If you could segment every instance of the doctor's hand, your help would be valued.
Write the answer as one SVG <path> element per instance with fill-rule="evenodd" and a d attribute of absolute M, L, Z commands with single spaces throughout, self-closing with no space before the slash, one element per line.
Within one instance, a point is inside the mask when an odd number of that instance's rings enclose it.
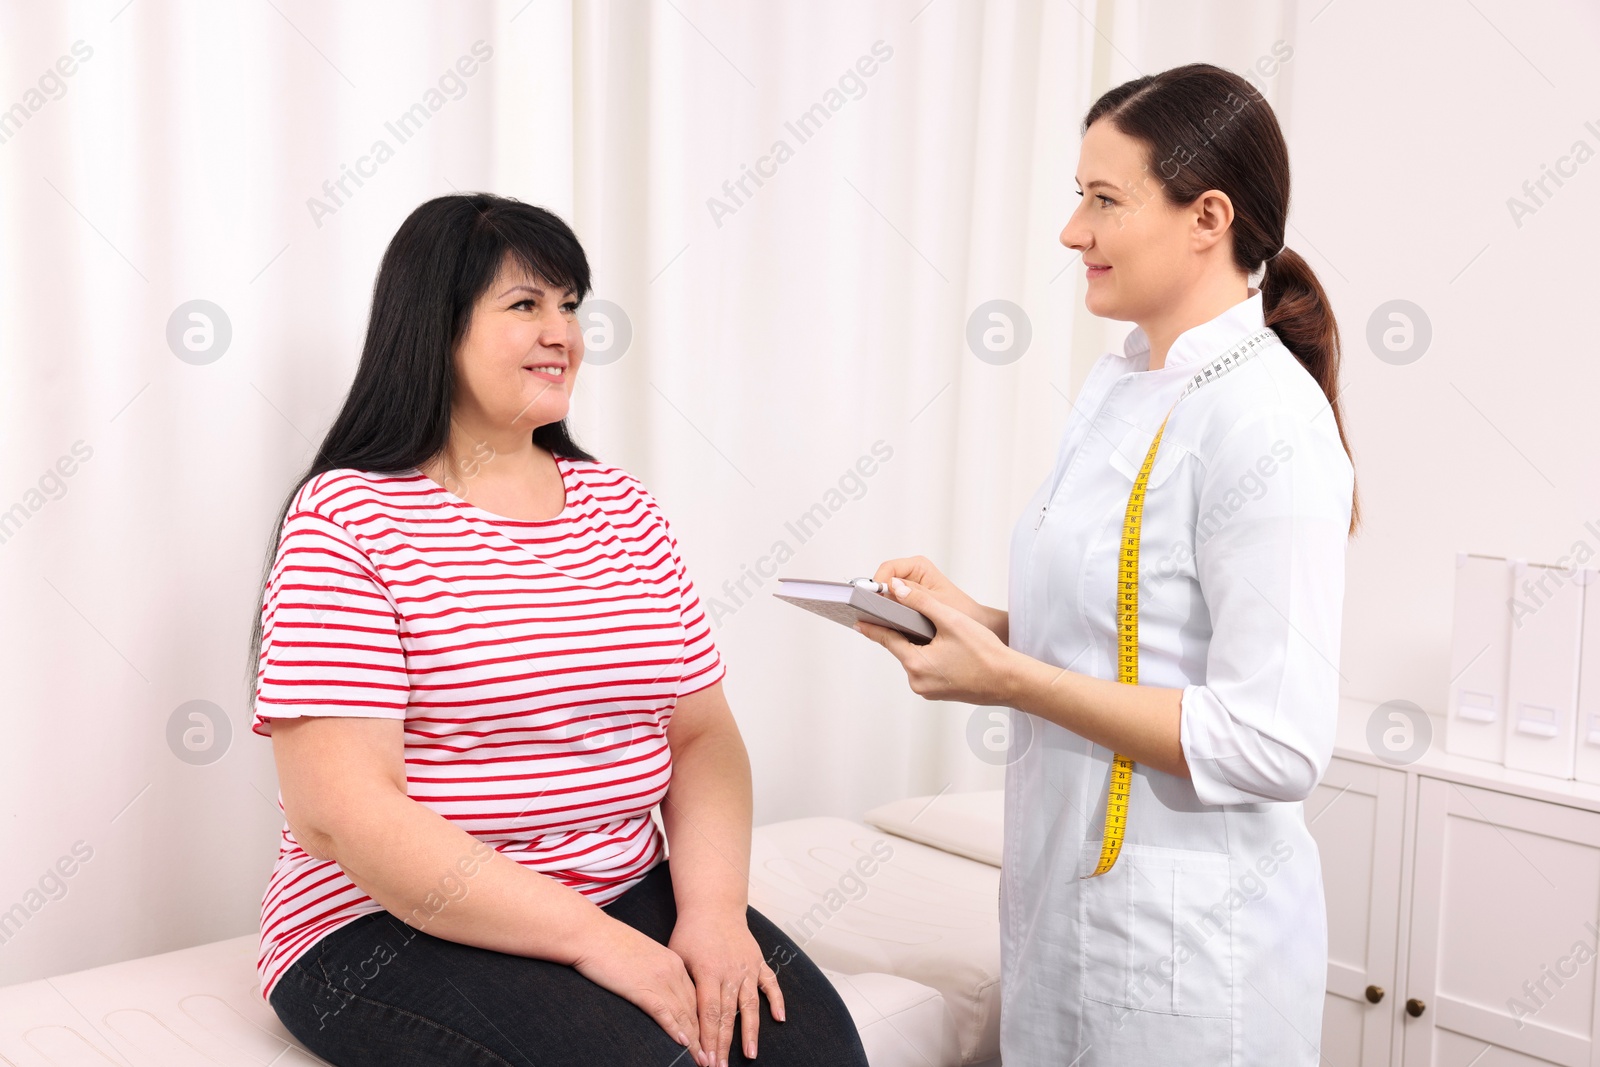
<path fill-rule="evenodd" d="M 855 628 L 893 653 L 906 671 L 911 691 L 929 700 L 945 700 L 984 705 L 1004 705 L 1010 702 L 1013 657 L 1017 655 L 987 626 L 915 582 L 890 577 L 890 598 L 930 618 L 937 631 L 935 638 L 926 645 L 916 645 L 898 631 L 859 620 Z"/>
<path fill-rule="evenodd" d="M 981 623 L 1004 641 L 1005 633 L 1003 626 L 1007 613 L 988 608 L 979 603 L 953 583 L 927 558 L 921 555 L 888 560 L 880 565 L 872 577 L 874 581 L 886 585 L 894 578 L 900 578 L 917 585 L 937 600 L 954 608 Z"/>

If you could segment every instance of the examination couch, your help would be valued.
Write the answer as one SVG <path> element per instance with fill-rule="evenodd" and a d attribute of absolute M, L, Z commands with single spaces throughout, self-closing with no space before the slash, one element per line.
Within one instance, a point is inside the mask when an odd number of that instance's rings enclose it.
<path fill-rule="evenodd" d="M 860 822 L 820 816 L 758 826 L 753 834 L 751 904 L 785 929 L 835 984 L 860 1030 L 872 1067 L 997 1067 L 999 999 L 998 898 L 1002 803 L 999 791 L 909 798 L 869 811 Z M 250 935 L 0 988 L 0 1067 L 207 1067 L 298 1067 L 325 1062 L 301 1048 L 259 996 L 254 968 L 258 937 Z"/>

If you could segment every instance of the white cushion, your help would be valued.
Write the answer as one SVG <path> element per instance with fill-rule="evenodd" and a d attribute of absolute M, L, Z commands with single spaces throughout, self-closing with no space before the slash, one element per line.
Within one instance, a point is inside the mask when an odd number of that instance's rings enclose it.
<path fill-rule="evenodd" d="M 959 1060 L 928 1060 L 932 1067 L 948 1062 L 973 1065 L 998 1055 L 999 994 L 998 868 L 845 820 L 823 817 L 798 819 L 755 828 L 752 844 L 750 903 L 787 932 L 820 967 L 854 977 L 873 972 L 903 977 L 941 992 L 958 1040 Z"/>
<path fill-rule="evenodd" d="M 950 793 L 897 800 L 872 809 L 865 814 L 864 821 L 886 832 L 998 867 L 1001 863 L 1003 832 L 1004 790 Z"/>
<path fill-rule="evenodd" d="M 870 1067 L 943 1067 L 960 1063 L 960 1051 L 954 1021 L 939 991 L 904 978 L 880 973 L 849 975 L 823 969 L 824 974 L 839 992 L 859 1032 Z"/>
<path fill-rule="evenodd" d="M 257 991 L 256 934 L 0 988 L 0 1063 L 73 1065 L 158 1064 L 162 1067 L 262 1067 L 308 1067 L 326 1062 L 305 1051 L 286 1030 Z"/>

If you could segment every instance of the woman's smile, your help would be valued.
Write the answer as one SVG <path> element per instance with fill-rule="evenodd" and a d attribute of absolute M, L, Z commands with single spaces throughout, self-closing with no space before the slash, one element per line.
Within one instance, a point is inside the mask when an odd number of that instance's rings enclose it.
<path fill-rule="evenodd" d="M 559 383 L 565 380 L 566 365 L 562 364 L 540 364 L 532 366 L 525 366 L 521 368 L 536 378 L 550 382 Z"/>

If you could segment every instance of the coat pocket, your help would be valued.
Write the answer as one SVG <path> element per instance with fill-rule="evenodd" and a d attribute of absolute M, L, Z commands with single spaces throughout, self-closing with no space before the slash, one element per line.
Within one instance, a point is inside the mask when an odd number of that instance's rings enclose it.
<path fill-rule="evenodd" d="M 1109 453 L 1109 464 L 1125 477 L 1131 488 L 1145 460 L 1154 433 L 1135 426 L 1129 428 Z M 1147 484 L 1147 490 L 1161 484 L 1177 467 L 1187 453 L 1167 432 L 1163 436 Z"/>
<path fill-rule="evenodd" d="M 1115 865 L 1107 874 L 1079 881 L 1083 996 L 1120 1009 L 1191 1016 L 1230 1017 L 1234 1006 L 1234 934 L 1232 924 L 1230 858 L 1225 854 L 1124 843 Z M 1079 873 L 1093 871 L 1101 847 L 1098 840 L 1083 843 Z"/>

